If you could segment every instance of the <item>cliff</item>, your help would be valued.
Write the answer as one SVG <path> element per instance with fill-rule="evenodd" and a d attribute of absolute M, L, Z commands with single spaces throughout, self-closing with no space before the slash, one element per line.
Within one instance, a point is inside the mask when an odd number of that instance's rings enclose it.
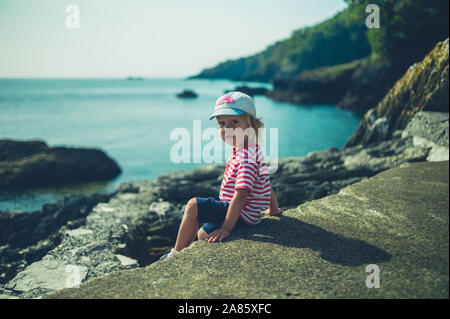
<path fill-rule="evenodd" d="M 295 79 L 287 78 L 277 78 L 273 80 L 274 89 L 267 92 L 265 95 L 277 101 L 300 104 L 336 104 L 342 100 L 345 95 L 351 80 L 355 72 L 363 65 L 367 63 L 367 59 L 360 59 L 351 62 L 330 67 L 322 67 L 311 70 L 302 71 Z"/>
<path fill-rule="evenodd" d="M 437 43 L 448 38 L 449 22 L 448 16 L 449 2 L 445 0 L 428 1 L 390 0 L 383 1 L 355 0 L 348 0 L 349 5 L 346 9 L 327 20 L 314 26 L 297 30 L 288 38 L 271 45 L 264 51 L 249 57 L 226 61 L 214 67 L 206 69 L 193 78 L 223 78 L 244 81 L 271 81 L 275 88 L 266 94 L 271 98 L 285 102 L 303 104 L 336 104 L 340 108 L 364 112 L 376 106 L 410 66 L 422 60 Z M 380 9 L 380 28 L 367 28 L 364 22 L 367 16 L 365 9 L 368 4 L 377 4 Z"/>
<path fill-rule="evenodd" d="M 362 16 L 365 8 L 361 5 L 344 9 L 332 17 L 314 25 L 295 30 L 288 38 L 280 40 L 270 45 L 264 50 L 254 55 L 225 61 L 215 66 L 203 70 L 190 78 L 223 78 L 242 81 L 257 81 L 268 82 L 276 78 L 286 77 L 292 78 L 304 70 L 344 63 L 370 55 L 371 51 L 365 32 L 368 28 L 360 21 L 365 21 Z"/>
<path fill-rule="evenodd" d="M 449 39 L 447 38 L 444 42 L 439 42 L 429 54 L 421 61 L 411 66 L 407 71 L 394 85 L 376 107 L 367 111 L 358 127 L 345 146 L 353 146 L 359 144 L 367 145 L 391 138 L 394 131 L 404 129 L 411 119 L 417 112 L 422 111 L 449 112 Z"/>
<path fill-rule="evenodd" d="M 268 217 L 257 227 L 234 234 L 222 243 L 197 242 L 173 257 L 146 267 L 117 272 L 86 282 L 78 288 L 66 289 L 50 294 L 45 298 L 448 298 L 449 201 L 448 190 L 449 162 L 415 163 L 383 172 L 371 178 L 344 188 L 338 194 L 315 200 L 285 211 L 282 217 Z M 366 283 L 371 271 L 367 272 L 367 265 L 378 265 L 380 280 L 380 288 L 367 288 Z"/>

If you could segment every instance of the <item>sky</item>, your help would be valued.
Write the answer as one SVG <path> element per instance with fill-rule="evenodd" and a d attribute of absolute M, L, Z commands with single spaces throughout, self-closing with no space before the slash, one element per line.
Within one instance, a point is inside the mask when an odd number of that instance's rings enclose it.
<path fill-rule="evenodd" d="M 346 7 L 344 0 L 229 0 L 225 1 L 209 0 L 0 0 L 0 77 L 29 78 L 43 77 L 58 78 L 83 77 L 101 78 L 134 76 L 151 77 L 184 77 L 197 74 L 202 70 L 227 60 L 248 56 L 264 50 L 267 46 L 290 36 L 293 30 L 312 25 L 331 17 Z M 65 12 L 69 4 L 75 4 L 79 10 L 79 28 L 68 28 L 66 22 L 73 25 L 73 11 Z"/>

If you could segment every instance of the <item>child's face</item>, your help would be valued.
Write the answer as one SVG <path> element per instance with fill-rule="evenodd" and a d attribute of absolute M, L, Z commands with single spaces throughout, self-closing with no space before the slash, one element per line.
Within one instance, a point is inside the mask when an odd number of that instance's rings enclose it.
<path fill-rule="evenodd" d="M 238 137 L 240 132 L 244 132 L 249 126 L 245 119 L 244 115 L 222 115 L 216 117 L 221 137 L 224 142 L 232 146 L 242 146 L 242 141 L 246 144 L 248 140 L 248 136 L 244 134 L 240 139 Z M 239 128 L 243 130 L 234 130 Z M 228 128 L 230 130 L 225 130 Z"/>

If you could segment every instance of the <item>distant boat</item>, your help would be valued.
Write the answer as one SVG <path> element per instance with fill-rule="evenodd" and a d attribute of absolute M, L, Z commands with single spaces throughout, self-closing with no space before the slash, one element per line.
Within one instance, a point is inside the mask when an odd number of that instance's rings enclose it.
<path fill-rule="evenodd" d="M 194 91 L 190 90 L 184 90 L 183 92 L 176 94 L 177 97 L 182 98 L 196 98 L 198 96 Z"/>
<path fill-rule="evenodd" d="M 127 77 L 126 80 L 134 81 L 139 80 L 143 80 L 143 78 L 141 77 L 135 77 L 129 76 L 131 77 Z"/>

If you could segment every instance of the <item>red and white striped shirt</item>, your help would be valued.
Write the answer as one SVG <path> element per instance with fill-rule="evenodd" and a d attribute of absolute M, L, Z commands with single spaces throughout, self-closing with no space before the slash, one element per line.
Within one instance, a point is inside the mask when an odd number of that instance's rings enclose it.
<path fill-rule="evenodd" d="M 261 212 L 267 209 L 270 204 L 271 192 L 271 188 L 269 172 L 260 148 L 258 144 L 237 148 L 233 146 L 233 154 L 228 158 L 226 168 L 222 182 L 219 197 L 220 201 L 231 202 L 236 189 L 243 188 L 248 189 L 250 192 L 245 201 L 241 212 L 240 217 L 245 223 L 253 225 L 258 224 L 261 220 Z"/>

